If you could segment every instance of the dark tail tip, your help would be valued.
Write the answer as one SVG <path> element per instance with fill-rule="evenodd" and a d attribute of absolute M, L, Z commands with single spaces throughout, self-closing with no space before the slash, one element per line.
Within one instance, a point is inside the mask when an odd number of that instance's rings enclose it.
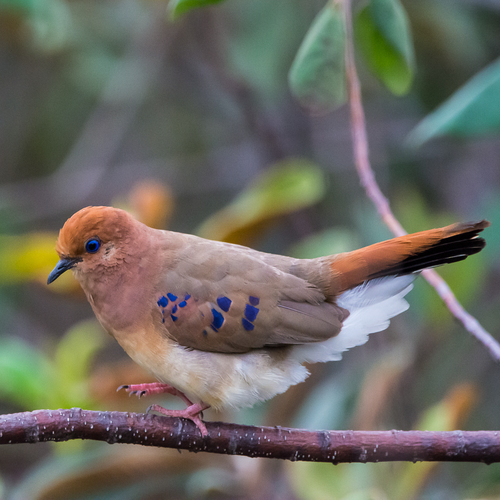
<path fill-rule="evenodd" d="M 399 274 L 408 274 L 420 271 L 426 268 L 430 268 L 446 264 L 460 261 L 481 251 L 486 246 L 486 240 L 477 236 L 481 231 L 490 226 L 490 222 L 486 220 L 477 222 L 459 223 L 449 226 L 447 232 L 450 236 L 445 237 L 426 249 L 410 255 L 390 269 L 385 269 L 382 275 Z"/>

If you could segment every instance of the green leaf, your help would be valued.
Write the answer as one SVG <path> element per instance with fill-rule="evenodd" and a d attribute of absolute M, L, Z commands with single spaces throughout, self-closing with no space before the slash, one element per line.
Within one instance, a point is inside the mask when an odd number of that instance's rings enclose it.
<path fill-rule="evenodd" d="M 293 62 L 289 74 L 289 84 L 293 94 L 299 101 L 303 105 L 315 112 L 327 112 L 343 104 L 346 100 L 345 67 L 345 21 L 341 2 L 329 2 L 318 15 L 313 22 L 301 45 Z"/>
<path fill-rule="evenodd" d="M 175 19 L 182 15 L 190 10 L 215 4 L 222 2 L 224 0 L 171 0 L 169 3 L 168 8 L 171 18 Z"/>
<path fill-rule="evenodd" d="M 262 231 L 263 227 L 275 218 L 301 209 L 316 203 L 323 197 L 325 190 L 325 180 L 321 169 L 307 160 L 299 159 L 293 159 L 280 162 L 271 167 L 255 180 L 253 184 L 243 192 L 229 205 L 209 218 L 198 230 L 198 234 L 206 238 L 242 244 L 250 244 L 254 235 Z"/>
<path fill-rule="evenodd" d="M 391 92 L 397 95 L 402 95 L 408 92 L 413 79 L 414 71 L 414 52 L 410 29 L 406 13 L 404 9 L 398 0 L 373 0 L 360 11 L 356 19 L 356 35 L 361 49 L 368 64 L 372 70 Z"/>
<path fill-rule="evenodd" d="M 409 134 L 408 141 L 411 146 L 416 147 L 435 137 L 447 134 L 462 136 L 476 135 L 500 131 L 500 108 L 499 104 L 500 86 L 500 58 L 477 74 L 433 112 L 425 117 Z"/>

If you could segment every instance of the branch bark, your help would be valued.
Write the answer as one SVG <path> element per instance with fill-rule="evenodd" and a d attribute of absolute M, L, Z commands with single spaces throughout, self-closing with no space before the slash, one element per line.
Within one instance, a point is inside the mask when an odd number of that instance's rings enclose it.
<path fill-rule="evenodd" d="M 110 443 L 131 443 L 149 446 L 183 449 L 194 452 L 207 452 L 221 454 L 274 458 L 296 461 L 330 462 L 335 464 L 344 462 L 427 461 L 481 462 L 488 463 L 500 462 L 500 437 L 497 431 L 460 431 L 446 432 L 412 431 L 313 431 L 276 427 L 256 427 L 218 422 L 207 422 L 208 437 L 203 438 L 192 422 L 184 419 L 134 413 L 89 411 L 78 408 L 59 410 L 41 410 L 0 416 L 0 444 L 31 443 L 85 439 L 104 441 Z"/>

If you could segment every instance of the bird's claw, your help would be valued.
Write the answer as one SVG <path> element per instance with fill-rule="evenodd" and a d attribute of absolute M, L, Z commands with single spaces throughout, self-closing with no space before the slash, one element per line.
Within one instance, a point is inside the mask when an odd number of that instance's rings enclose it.
<path fill-rule="evenodd" d="M 149 414 L 151 411 L 155 411 L 163 415 L 171 417 L 183 418 L 191 420 L 200 431 L 203 438 L 204 437 L 208 436 L 208 432 L 206 426 L 202 420 L 201 421 L 200 415 L 204 409 L 208 408 L 208 405 L 202 404 L 194 404 L 188 407 L 183 410 L 169 410 L 155 404 L 149 406 L 145 413 Z"/>
<path fill-rule="evenodd" d="M 129 397 L 136 394 L 139 399 L 147 394 L 147 390 L 134 390 L 129 392 Z"/>
<path fill-rule="evenodd" d="M 171 386 L 166 384 L 156 382 L 154 383 L 132 384 L 121 385 L 117 388 L 117 392 L 123 389 L 129 394 L 129 396 L 133 394 L 138 396 L 139 398 L 143 396 L 157 394 L 168 393 L 182 397 L 188 405 L 192 404 L 185 396 L 185 395 Z"/>
<path fill-rule="evenodd" d="M 148 391 L 143 389 L 133 390 L 133 387 L 129 385 L 122 385 L 117 388 L 117 392 L 123 389 L 129 394 L 129 397 L 133 395 L 137 395 L 139 399 L 147 394 Z"/>

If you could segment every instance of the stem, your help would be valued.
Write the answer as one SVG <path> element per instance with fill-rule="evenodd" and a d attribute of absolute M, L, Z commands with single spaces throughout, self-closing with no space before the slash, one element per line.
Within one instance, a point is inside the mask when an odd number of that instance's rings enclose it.
<path fill-rule="evenodd" d="M 394 215 L 387 200 L 377 183 L 369 159 L 369 152 L 365 117 L 362 102 L 360 84 L 355 64 L 351 4 L 351 0 L 344 0 L 346 25 L 346 53 L 345 57 L 347 81 L 351 118 L 351 131 L 353 146 L 354 163 L 362 186 L 384 222 L 395 236 L 400 236 L 408 234 Z M 427 281 L 436 291 L 451 312 L 476 339 L 484 345 L 495 361 L 500 362 L 500 344 L 481 326 L 479 322 L 462 307 L 445 281 L 433 269 L 426 269 L 421 273 Z"/>
<path fill-rule="evenodd" d="M 88 411 L 77 408 L 63 410 L 42 410 L 0 416 L 0 444 L 31 443 L 85 439 L 104 441 L 110 443 L 130 443 L 198 452 L 273 458 L 295 461 L 308 461 L 338 463 L 347 462 L 428 461 L 477 462 L 491 463 L 500 461 L 500 437 L 497 431 L 460 431 L 446 432 L 412 431 L 313 431 L 275 427 L 256 427 L 218 422 L 206 422 L 208 435 L 203 439 L 199 430 L 192 421 L 177 418 L 133 413 Z"/>

